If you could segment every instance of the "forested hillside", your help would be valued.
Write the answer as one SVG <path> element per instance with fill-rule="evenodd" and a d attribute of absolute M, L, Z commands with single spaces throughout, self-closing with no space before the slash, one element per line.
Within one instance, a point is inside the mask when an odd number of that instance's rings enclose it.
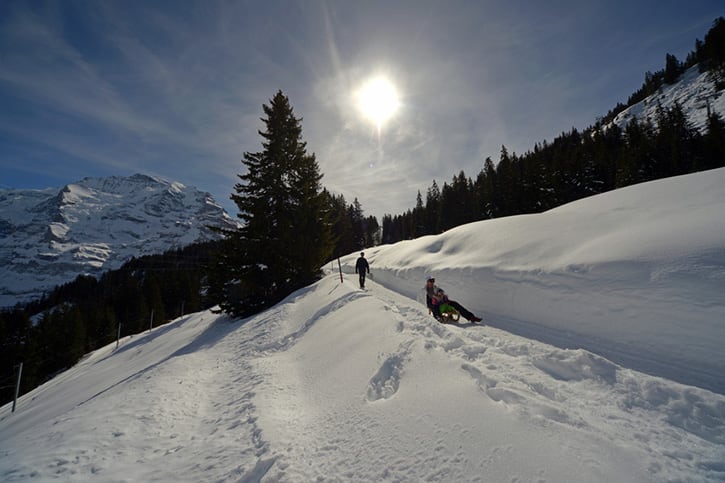
<path fill-rule="evenodd" d="M 647 72 L 642 87 L 629 97 L 627 104 L 620 104 L 593 125 L 583 130 L 573 128 L 553 140 L 535 144 L 534 149 L 519 156 L 502 146 L 498 163 L 487 157 L 480 172 L 472 179 L 462 171 L 441 186 L 434 180 L 424 197 L 419 191 L 415 208 L 398 215 L 384 215 L 382 222 L 382 243 L 389 243 L 442 232 L 459 225 L 479 220 L 544 211 L 578 199 L 638 183 L 725 166 L 725 125 L 720 113 L 709 109 L 704 131 L 695 129 L 677 99 L 669 109 L 658 103 L 653 120 L 632 118 L 623 128 L 612 122 L 619 113 L 661 90 L 664 86 L 678 82 L 685 71 L 696 66 L 716 86 L 718 99 L 725 88 L 725 18 L 717 19 L 703 41 L 697 40 L 693 51 L 684 63 L 667 53 L 665 69 L 654 73 Z M 703 99 L 703 106 L 709 106 L 709 99 Z"/>

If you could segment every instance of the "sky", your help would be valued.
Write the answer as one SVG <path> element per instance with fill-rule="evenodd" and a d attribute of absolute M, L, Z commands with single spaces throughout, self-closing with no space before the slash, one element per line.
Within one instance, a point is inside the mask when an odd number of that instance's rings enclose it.
<path fill-rule="evenodd" d="M 243 168 L 243 153 L 261 151 L 262 107 L 280 90 L 287 95 L 301 124 L 308 151 L 316 154 L 325 187 L 352 202 L 357 197 L 367 215 L 399 214 L 414 206 L 418 190 L 424 195 L 434 179 L 441 185 L 461 171 L 474 178 L 487 156 L 497 161 L 502 147 L 519 154 L 574 127 L 586 128 L 641 86 L 645 72 L 663 69 L 667 52 L 683 60 L 725 10 L 722 1 L 596 1 L 348 1 L 10 1 L 0 2 L 0 188 L 42 188 L 62 185 L 90 176 L 149 174 L 209 191 L 233 216 L 238 212 L 229 198 Z M 356 95 L 366 82 L 381 75 L 394 85 L 400 103 L 395 113 L 379 127 L 359 110 Z"/>

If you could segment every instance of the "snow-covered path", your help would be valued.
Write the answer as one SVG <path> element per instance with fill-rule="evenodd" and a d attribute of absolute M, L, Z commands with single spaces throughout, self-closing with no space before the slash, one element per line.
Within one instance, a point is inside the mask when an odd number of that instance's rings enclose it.
<path fill-rule="evenodd" d="M 315 290 L 341 294 L 326 307 L 340 307 L 314 316 L 280 348 L 271 343 L 268 357 L 260 358 L 257 365 L 270 383 L 259 399 L 260 425 L 275 444 L 269 448 L 282 459 L 316 463 L 294 465 L 277 474 L 293 481 L 308 481 L 333 475 L 358 480 L 371 480 L 522 481 L 661 481 L 663 475 L 691 475 L 723 459 L 725 398 L 629 371 L 584 351 L 563 351 L 486 327 L 472 326 L 464 328 L 436 324 L 421 305 L 372 283 L 364 293 L 348 285 L 337 285 L 334 276 Z M 707 457 L 685 464 L 672 456 L 684 449 L 710 446 Z M 285 323 L 280 335 L 293 329 Z M 661 431 L 663 420 L 667 421 L 668 431 Z M 339 296 L 347 302 L 339 306 Z"/>
<path fill-rule="evenodd" d="M 366 292 L 332 274 L 270 310 L 240 323 L 207 312 L 196 314 L 92 354 L 79 365 L 23 398 L 15 415 L 5 405 L 0 412 L 0 480 L 21 481 L 57 478 L 66 481 L 368 481 L 620 481 L 715 480 L 725 477 L 725 396 L 630 371 L 583 350 L 564 351 L 489 327 L 440 325 L 415 301 L 370 282 Z"/>

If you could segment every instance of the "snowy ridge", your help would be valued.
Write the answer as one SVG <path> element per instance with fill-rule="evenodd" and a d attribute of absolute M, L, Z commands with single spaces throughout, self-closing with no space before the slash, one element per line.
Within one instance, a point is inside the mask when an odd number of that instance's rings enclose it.
<path fill-rule="evenodd" d="M 95 351 L 74 367 L 21 398 L 13 415 L 8 404 L 0 409 L 0 480 L 12 482 L 58 479 L 66 481 L 469 481 L 606 482 L 720 481 L 725 480 L 725 395 L 637 371 L 600 352 L 612 344 L 633 360 L 680 361 L 662 366 L 684 378 L 700 373 L 706 360 L 721 370 L 725 302 L 722 291 L 725 269 L 721 215 L 725 206 L 725 169 L 629 187 L 541 214 L 475 223 L 436 236 L 367 250 L 373 278 L 362 292 L 352 271 L 356 253 L 344 258 L 344 284 L 334 271 L 271 309 L 239 322 L 204 311 Z M 453 298 L 483 316 L 487 325 L 439 325 L 417 299 L 426 273 L 432 273 Z M 573 347 L 564 349 L 510 333 L 523 326 L 534 335 L 558 334 Z M 723 370 L 711 372 L 709 382 L 723 388 Z"/>
<path fill-rule="evenodd" d="M 130 258 L 163 251 L 216 237 L 207 226 L 234 226 L 234 222 L 209 194 L 181 184 L 138 174 L 130 177 L 87 178 L 59 189 L 29 190 L 0 190 L 0 306 L 11 306 L 37 297 L 52 287 L 73 280 L 79 273 L 95 274 L 118 267 Z"/>

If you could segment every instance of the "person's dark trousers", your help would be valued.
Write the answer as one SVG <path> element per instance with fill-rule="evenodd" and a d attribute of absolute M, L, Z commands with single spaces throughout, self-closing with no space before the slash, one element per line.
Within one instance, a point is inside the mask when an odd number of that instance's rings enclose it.
<path fill-rule="evenodd" d="M 433 315 L 437 320 L 441 320 L 442 316 L 440 310 L 440 305 L 436 305 L 432 304 L 430 306 L 431 311 Z"/>
<path fill-rule="evenodd" d="M 447 304 L 458 310 L 463 317 L 468 320 L 474 319 L 474 315 L 458 303 L 454 301 L 448 301 Z"/>
<path fill-rule="evenodd" d="M 364 271 L 363 271 L 359 273 L 359 283 L 361 288 L 364 288 L 365 282 L 365 277 L 366 275 Z"/>

